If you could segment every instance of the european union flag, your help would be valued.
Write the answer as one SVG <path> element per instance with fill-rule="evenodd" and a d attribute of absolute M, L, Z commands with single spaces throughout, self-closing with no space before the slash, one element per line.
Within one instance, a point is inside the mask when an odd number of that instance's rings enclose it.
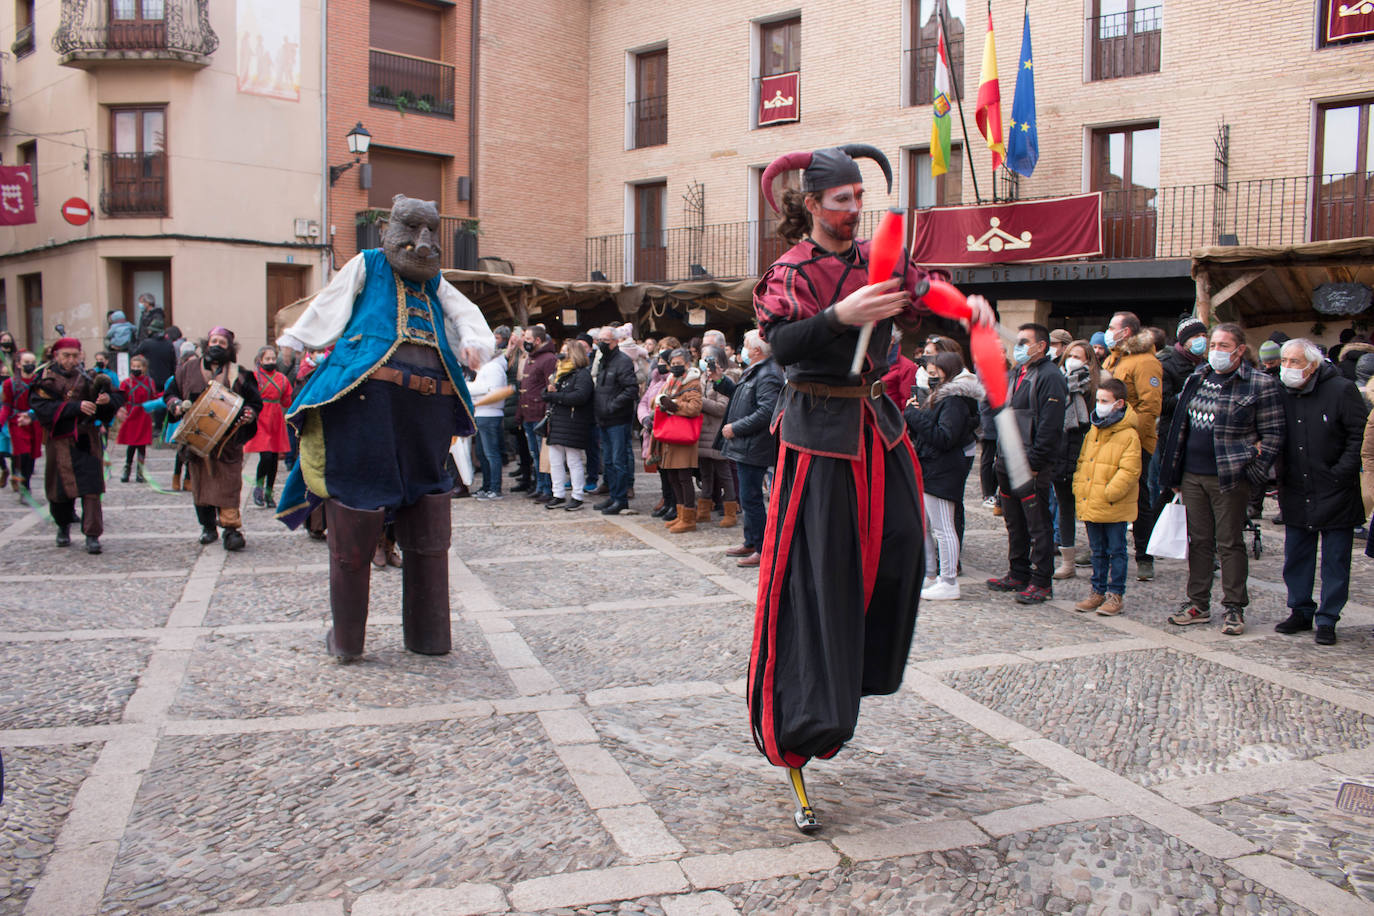
<path fill-rule="evenodd" d="M 1038 161 L 1038 144 L 1031 35 L 1028 10 L 1025 15 L 1022 44 L 1011 117 L 1010 130 L 1007 145 L 1007 167 L 1020 175 L 1030 177 Z"/>

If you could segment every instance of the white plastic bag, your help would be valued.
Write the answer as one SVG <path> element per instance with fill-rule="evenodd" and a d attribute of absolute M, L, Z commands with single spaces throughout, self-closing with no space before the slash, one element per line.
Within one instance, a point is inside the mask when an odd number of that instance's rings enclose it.
<path fill-rule="evenodd" d="M 461 483 L 466 486 L 470 486 L 474 479 L 474 468 L 471 452 L 473 437 L 468 436 L 464 437 L 455 437 L 452 442 L 450 453 L 453 459 Z"/>
<path fill-rule="evenodd" d="M 1152 556 L 1186 560 L 1188 544 L 1186 512 L 1180 496 L 1176 496 L 1172 502 L 1163 507 L 1152 531 L 1146 551 Z"/>

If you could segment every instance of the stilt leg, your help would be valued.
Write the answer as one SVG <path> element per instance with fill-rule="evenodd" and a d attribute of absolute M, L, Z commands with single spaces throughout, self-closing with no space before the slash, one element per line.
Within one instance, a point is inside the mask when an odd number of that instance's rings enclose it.
<path fill-rule="evenodd" d="M 802 769 L 789 767 L 787 770 L 790 784 L 798 806 L 794 814 L 794 821 L 798 829 L 803 833 L 808 835 L 821 830 L 821 825 L 816 818 L 806 791 Z"/>

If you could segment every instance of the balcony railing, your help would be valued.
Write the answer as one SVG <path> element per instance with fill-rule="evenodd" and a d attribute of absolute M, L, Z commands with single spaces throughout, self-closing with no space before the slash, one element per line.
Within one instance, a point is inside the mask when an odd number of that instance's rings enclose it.
<path fill-rule="evenodd" d="M 907 49 L 904 53 L 907 59 L 910 90 L 909 105 L 927 105 L 932 103 L 934 94 L 935 63 L 937 55 L 937 45 L 932 41 L 917 48 Z M 953 75 L 950 90 L 951 102 L 955 97 L 955 81 L 959 89 L 966 91 L 964 84 L 964 40 L 960 37 L 950 39 L 947 45 L 950 68 Z"/>
<path fill-rule="evenodd" d="M 210 23 L 207 0 L 143 0 L 125 4 L 106 0 L 62 0 L 60 24 L 52 40 L 52 46 L 59 56 L 59 63 L 76 67 L 86 67 L 98 62 L 114 60 L 163 60 L 205 67 L 220 42 Z"/>
<path fill-rule="evenodd" d="M 454 115 L 455 67 L 440 62 L 373 49 L 369 53 L 369 104 L 378 107 L 398 108 L 403 114 L 413 112 L 452 119 Z"/>
<path fill-rule="evenodd" d="M 1317 240 L 1374 235 L 1374 172 L 1337 175 L 1259 179 L 1235 182 L 1222 189 L 1211 183 L 1148 189 L 1115 190 L 1102 192 L 1103 259 L 1187 259 L 1194 249 L 1226 243 L 1250 246 L 1287 246 Z M 756 276 L 788 247 L 775 236 L 776 217 L 761 221 L 746 221 L 641 233 L 603 235 L 586 239 L 586 268 L 589 279 L 596 272 L 610 282 L 673 283 L 704 279 L 735 279 Z M 884 210 L 863 213 L 857 233 L 860 238 L 870 238 Z"/>
<path fill-rule="evenodd" d="M 628 115 L 633 126 L 634 149 L 667 144 L 667 96 L 655 96 L 628 102 Z"/>
<path fill-rule="evenodd" d="M 474 270 L 478 268 L 477 257 L 478 251 L 475 221 L 468 217 L 450 216 L 441 216 L 438 241 L 441 247 L 441 268 L 447 269 Z M 389 212 L 383 209 L 368 209 L 355 214 L 356 246 L 358 251 L 381 247 L 382 222 Z"/>
<path fill-rule="evenodd" d="M 107 153 L 103 155 L 103 186 L 100 199 L 102 211 L 110 217 L 157 217 L 167 215 L 166 154 L 159 152 L 150 154 L 128 153 Z"/>
<path fill-rule="evenodd" d="M 1155 6 L 1087 18 L 1090 39 L 1092 80 L 1104 80 L 1160 72 L 1162 6 Z"/>

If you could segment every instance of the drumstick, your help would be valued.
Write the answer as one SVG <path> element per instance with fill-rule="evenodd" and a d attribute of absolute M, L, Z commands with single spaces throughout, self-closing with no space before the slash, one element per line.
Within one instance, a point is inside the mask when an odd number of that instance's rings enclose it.
<path fill-rule="evenodd" d="M 870 285 L 890 279 L 903 250 L 903 215 L 901 210 L 889 209 L 883 216 L 871 242 L 869 257 L 869 270 L 868 281 Z M 851 376 L 859 376 L 869 346 L 875 322 L 867 322 L 862 326 L 851 367 Z"/>

